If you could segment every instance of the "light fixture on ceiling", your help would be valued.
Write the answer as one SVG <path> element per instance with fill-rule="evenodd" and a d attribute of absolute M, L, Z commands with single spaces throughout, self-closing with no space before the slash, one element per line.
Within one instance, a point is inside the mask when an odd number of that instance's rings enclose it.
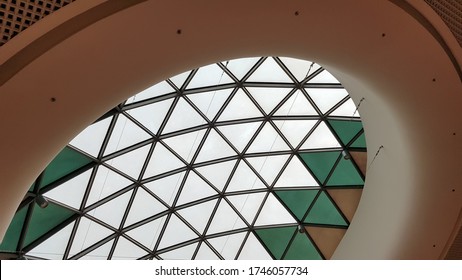
<path fill-rule="evenodd" d="M 48 200 L 42 195 L 40 194 L 36 196 L 35 201 L 39 207 L 44 208 L 46 208 L 49 204 Z"/>

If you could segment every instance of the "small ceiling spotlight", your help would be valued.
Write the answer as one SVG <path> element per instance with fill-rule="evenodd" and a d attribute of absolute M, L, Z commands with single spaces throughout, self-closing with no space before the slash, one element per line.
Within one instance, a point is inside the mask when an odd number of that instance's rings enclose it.
<path fill-rule="evenodd" d="M 35 201 L 39 207 L 44 208 L 46 208 L 49 204 L 48 200 L 42 195 L 40 194 L 36 196 Z"/>
<path fill-rule="evenodd" d="M 344 150 L 343 149 L 342 154 L 343 158 L 346 160 L 350 160 L 351 158 L 351 156 L 348 151 Z"/>

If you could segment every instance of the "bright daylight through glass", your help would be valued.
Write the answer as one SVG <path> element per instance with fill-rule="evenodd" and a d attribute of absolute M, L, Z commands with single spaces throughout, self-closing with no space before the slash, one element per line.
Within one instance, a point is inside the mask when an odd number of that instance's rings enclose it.
<path fill-rule="evenodd" d="M 355 105 L 342 85 L 329 73 L 316 63 L 284 57 L 257 57 L 226 61 L 192 70 L 163 81 L 130 98 L 106 114 L 79 134 L 49 165 L 34 183 L 21 204 L 0 247 L 1 252 L 16 257 L 55 259 L 329 259 L 349 226 L 360 198 L 365 179 L 366 149 L 363 128 Z M 48 200 L 48 206 L 43 208 L 34 203 L 44 197 Z"/>

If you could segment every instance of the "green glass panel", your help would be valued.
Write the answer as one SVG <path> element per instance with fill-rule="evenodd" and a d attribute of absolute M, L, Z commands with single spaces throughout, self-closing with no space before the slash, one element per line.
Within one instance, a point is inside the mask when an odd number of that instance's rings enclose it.
<path fill-rule="evenodd" d="M 304 222 L 316 224 L 337 225 L 347 226 L 346 222 L 332 202 L 328 197 L 325 192 L 322 192 L 317 199 L 315 203 L 309 213 Z"/>
<path fill-rule="evenodd" d="M 300 156 L 321 183 L 322 184 L 325 180 L 334 165 L 340 154 L 339 150 L 334 152 L 324 152 L 306 153 L 300 154 Z"/>
<path fill-rule="evenodd" d="M 260 238 L 263 242 L 265 246 L 269 249 L 275 258 L 279 260 L 284 252 L 296 229 L 296 227 L 292 227 L 272 228 L 264 229 L 260 229 L 255 231 Z"/>
<path fill-rule="evenodd" d="M 27 212 L 28 206 L 25 206 L 14 215 L 13 219 L 8 228 L 1 244 L 0 245 L 0 251 L 8 252 L 12 252 L 16 251 L 16 250 L 25 219 Z"/>
<path fill-rule="evenodd" d="M 344 186 L 342 185 L 350 186 L 354 185 L 355 186 L 359 186 L 364 184 L 364 182 L 357 170 L 351 161 L 346 159 L 342 158 L 337 165 L 326 185 L 329 186 Z"/>
<path fill-rule="evenodd" d="M 26 246 L 37 239 L 50 230 L 72 216 L 74 212 L 61 206 L 52 203 L 48 203 L 50 204 L 45 208 L 41 208 L 35 204 L 34 207 L 25 239 L 24 246 Z"/>
<path fill-rule="evenodd" d="M 321 260 L 322 258 L 312 243 L 306 235 L 298 233 L 290 246 L 290 247 L 284 258 L 286 260 Z"/>
<path fill-rule="evenodd" d="M 329 123 L 332 127 L 344 145 L 347 145 L 353 138 L 356 135 L 360 132 L 363 127 L 362 128 L 362 123 L 359 121 L 354 121 L 332 120 L 328 120 Z"/>
<path fill-rule="evenodd" d="M 278 196 L 299 220 L 301 220 L 311 204 L 316 196 L 319 190 L 285 190 L 283 191 L 276 191 L 277 196 Z"/>
<path fill-rule="evenodd" d="M 92 161 L 92 159 L 66 146 L 53 160 L 46 168 L 40 185 L 41 187 L 45 186 L 70 173 L 84 166 Z"/>
<path fill-rule="evenodd" d="M 351 147 L 356 148 L 366 148 L 366 141 L 364 133 L 363 133 L 352 143 Z"/>

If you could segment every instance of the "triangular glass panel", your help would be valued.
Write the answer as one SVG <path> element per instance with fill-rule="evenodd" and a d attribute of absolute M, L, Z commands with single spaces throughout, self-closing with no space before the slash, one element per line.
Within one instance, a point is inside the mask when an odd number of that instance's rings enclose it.
<path fill-rule="evenodd" d="M 271 125 L 271 124 L 267 122 L 257 136 L 247 151 L 247 153 L 267 152 L 272 151 L 285 151 L 290 150 L 289 146 L 285 143 L 283 139 L 278 133 Z"/>
<path fill-rule="evenodd" d="M 302 153 L 300 155 L 301 158 L 310 169 L 319 181 L 323 184 L 338 159 L 340 155 L 340 151 L 333 151 L 331 152 L 324 152 Z"/>
<path fill-rule="evenodd" d="M 323 70 L 322 72 L 318 74 L 314 77 L 308 81 L 308 84 L 321 83 L 321 84 L 328 83 L 339 84 L 339 81 L 330 73 L 326 70 Z"/>
<path fill-rule="evenodd" d="M 299 89 L 275 112 L 274 116 L 298 116 L 296 115 L 305 116 L 318 116 L 318 114 L 314 108 L 305 96 Z"/>
<path fill-rule="evenodd" d="M 308 88 L 307 91 L 309 95 L 313 100 L 322 113 L 326 113 L 328 111 L 346 97 L 348 96 L 348 92 L 344 89 L 338 88 L 328 89 L 330 88 Z"/>
<path fill-rule="evenodd" d="M 262 117 L 262 115 L 258 108 L 254 104 L 244 92 L 241 88 L 235 94 L 230 102 L 226 107 L 219 117 L 217 121 L 226 121 L 238 119 L 244 119 L 249 118 Z"/>
<path fill-rule="evenodd" d="M 364 182 L 360 175 L 358 171 L 350 160 L 345 159 L 342 157 L 336 167 L 334 171 L 330 177 L 326 185 L 329 186 L 360 186 L 364 185 Z"/>
<path fill-rule="evenodd" d="M 191 81 L 187 85 L 186 89 L 197 88 L 208 86 L 213 86 L 235 82 L 216 64 L 209 64 L 211 65 L 204 66 L 198 69 L 198 70 L 194 75 Z"/>
<path fill-rule="evenodd" d="M 110 124 L 112 118 L 106 118 L 89 126 L 75 137 L 69 144 L 91 155 L 92 156 L 97 157 L 100 150 Z"/>
<path fill-rule="evenodd" d="M 127 100 L 125 104 L 129 104 L 148 99 L 166 94 L 175 92 L 175 89 L 171 86 L 165 81 L 162 81 L 140 92 L 133 96 L 128 99 Z"/>
<path fill-rule="evenodd" d="M 248 58 L 234 59 L 227 62 L 223 62 L 226 66 L 233 74 L 238 80 L 242 80 L 242 79 L 258 61 L 261 58 L 257 57 L 251 57 L 253 58 Z"/>
<path fill-rule="evenodd" d="M 64 255 L 65 250 L 69 240 L 74 224 L 75 223 L 71 223 L 50 237 L 27 253 L 29 255 L 46 259 L 58 260 L 62 260 Z"/>
<path fill-rule="evenodd" d="M 150 104 L 132 109 L 126 112 L 133 117 L 145 127 L 153 134 L 157 134 L 160 127 L 167 113 L 170 108 L 174 98 L 170 98 L 170 99 Z"/>
<path fill-rule="evenodd" d="M 186 95 L 207 117 L 210 121 L 214 119 L 216 115 L 230 95 L 233 90 L 231 87 L 231 89 L 217 90 L 210 91 L 202 93 L 192 94 Z"/>
<path fill-rule="evenodd" d="M 192 171 L 188 173 L 186 181 L 181 191 L 181 193 L 177 202 L 177 205 L 181 205 L 218 194 L 215 190 L 194 172 Z"/>
<path fill-rule="evenodd" d="M 230 206 L 225 200 L 221 200 L 219 204 L 218 208 L 209 227 L 207 231 L 207 235 L 223 232 L 246 227 L 246 225 L 233 209 Z"/>
<path fill-rule="evenodd" d="M 276 62 L 272 57 L 268 57 L 250 76 L 245 82 L 275 82 L 294 83 L 290 78 L 284 71 Z"/>
<path fill-rule="evenodd" d="M 125 226 L 128 226 L 134 223 L 142 220 L 149 217 L 160 213 L 163 211 L 167 210 L 167 208 L 155 198 L 147 192 L 142 188 L 138 188 L 125 223 Z"/>
<path fill-rule="evenodd" d="M 107 155 L 123 149 L 135 144 L 139 143 L 152 137 L 144 130 L 136 124 L 130 120 L 121 113 L 118 118 L 114 128 L 109 139 L 109 141 L 103 155 Z"/>
<path fill-rule="evenodd" d="M 198 252 L 195 258 L 195 260 L 218 260 L 220 259 L 210 248 L 205 242 L 201 242 L 203 243 L 201 244 Z"/>
<path fill-rule="evenodd" d="M 113 244 L 114 243 L 114 239 L 113 239 L 109 241 L 100 246 L 84 255 L 85 256 L 80 257 L 79 260 L 107 260 Z"/>
<path fill-rule="evenodd" d="M 87 199 L 86 206 L 88 206 L 130 185 L 133 182 L 111 170 L 102 165 L 99 165 L 97 171 L 97 172 L 92 185 L 90 193 Z"/>
<path fill-rule="evenodd" d="M 29 206 L 25 206 L 16 213 L 13 218 L 3 238 L 2 242 L 0 242 L 0 250 L 3 251 L 16 252 L 18 244 L 24 224 L 24 223 Z"/>
<path fill-rule="evenodd" d="M 314 63 L 309 61 L 291 58 L 285 57 L 281 57 L 279 58 L 289 70 L 296 78 L 299 82 L 300 82 L 319 68 L 320 66 Z"/>
<path fill-rule="evenodd" d="M 281 102 L 283 98 L 287 96 L 292 89 L 284 88 L 278 88 L 256 87 L 246 87 L 250 94 L 255 98 L 257 102 L 264 110 L 268 114 Z"/>
<path fill-rule="evenodd" d="M 161 231 L 166 219 L 166 215 L 162 217 L 157 219 L 126 232 L 127 235 L 133 238 L 143 245 L 150 249 L 153 249 L 156 243 Z"/>
<path fill-rule="evenodd" d="M 275 192 L 276 194 L 292 212 L 299 220 L 302 220 L 307 211 L 315 198 L 319 191 L 317 190 L 281 190 Z"/>
<path fill-rule="evenodd" d="M 27 246 L 37 239 L 65 221 L 73 216 L 75 212 L 61 206 L 57 205 L 53 203 L 49 203 L 46 208 L 41 208 L 37 205 L 33 205 L 33 210 L 29 222 L 26 235 L 24 241 L 24 246 Z"/>
<path fill-rule="evenodd" d="M 144 184 L 146 188 L 147 188 L 155 194 L 167 204 L 171 206 L 177 194 L 179 188 L 182 182 L 185 172 L 176 173 L 176 174 L 161 178 L 157 180 Z"/>
<path fill-rule="evenodd" d="M 40 188 L 49 184 L 71 173 L 84 166 L 93 162 L 92 159 L 84 155 L 69 147 L 65 147 L 48 165 L 45 170 L 40 184 Z"/>
<path fill-rule="evenodd" d="M 333 120 L 328 120 L 329 123 L 341 140 L 344 145 L 346 145 L 360 132 L 363 127 L 362 128 L 362 123 L 359 121 L 355 121 Z"/>
<path fill-rule="evenodd" d="M 289 163 L 275 184 L 275 187 L 281 187 L 279 188 L 290 187 L 308 187 L 319 186 L 318 184 L 311 174 L 298 158 L 298 157 L 294 156 Z"/>
<path fill-rule="evenodd" d="M 276 177 L 286 163 L 290 155 L 275 155 L 277 156 L 255 157 L 248 157 L 247 160 L 251 165 L 260 175 L 265 181 L 268 185 L 272 185 Z"/>
<path fill-rule="evenodd" d="M 219 190 L 222 191 L 228 179 L 231 172 L 236 164 L 236 160 L 230 160 L 232 161 L 227 161 L 219 163 L 196 168 L 196 170 L 202 175 Z"/>
<path fill-rule="evenodd" d="M 115 198 L 92 210 L 88 214 L 117 229 L 119 228 L 127 206 L 131 196 L 132 192 L 133 191 L 129 191 Z"/>
<path fill-rule="evenodd" d="M 148 164 L 145 172 L 143 178 L 147 178 L 167 172 L 173 170 L 180 168 L 185 166 L 185 164 L 159 142 L 157 142 Z"/>
<path fill-rule="evenodd" d="M 137 259 L 143 256 L 148 254 L 148 252 L 144 250 L 132 242 L 121 236 L 118 240 L 113 254 L 111 259 L 114 260 L 132 260 Z"/>
<path fill-rule="evenodd" d="M 300 149 L 313 149 L 332 148 L 341 147 L 337 140 L 325 123 L 326 122 L 322 121 L 307 139 L 301 147 Z"/>
<path fill-rule="evenodd" d="M 215 238 L 208 239 L 209 243 L 214 246 L 215 250 L 219 252 L 222 257 L 227 260 L 232 260 L 236 258 L 237 253 L 240 248 L 245 237 L 248 232 L 243 232 Z"/>
<path fill-rule="evenodd" d="M 256 221 L 255 226 L 273 225 L 278 224 L 289 224 L 296 223 L 295 219 L 291 215 L 288 211 L 278 200 L 273 194 L 269 194 L 263 207 Z"/>
<path fill-rule="evenodd" d="M 69 256 L 71 257 L 89 247 L 99 241 L 114 233 L 114 232 L 103 226 L 85 217 L 81 217 L 70 251 Z"/>
<path fill-rule="evenodd" d="M 298 146 L 302 140 L 314 126 L 317 122 L 317 120 L 283 120 L 281 121 L 273 121 L 274 123 L 288 140 L 289 142 L 294 148 Z"/>
<path fill-rule="evenodd" d="M 175 215 L 172 214 L 167 226 L 163 235 L 158 249 L 162 249 L 193 239 L 198 237 L 194 232 Z"/>
<path fill-rule="evenodd" d="M 93 170 L 89 170 L 67 181 L 55 188 L 45 193 L 45 196 L 59 202 L 67 205 L 76 209 L 79 209 L 89 181 L 92 171 Z"/>
<path fill-rule="evenodd" d="M 257 235 L 272 254 L 276 260 L 280 260 L 295 232 L 296 228 L 294 225 L 289 227 L 283 227 L 273 228 L 259 229 L 255 230 Z"/>
<path fill-rule="evenodd" d="M 230 147 L 228 143 L 213 129 L 211 129 L 201 149 L 197 158 L 196 162 L 203 162 L 215 159 L 236 155 L 235 151 Z"/>
<path fill-rule="evenodd" d="M 253 233 L 250 233 L 247 239 L 243 248 L 238 257 L 239 260 L 271 260 L 273 259 L 260 242 L 254 235 Z"/>
<path fill-rule="evenodd" d="M 351 98 L 350 98 L 331 113 L 330 116 L 338 116 L 355 117 L 359 117 L 359 113 L 354 103 Z"/>
<path fill-rule="evenodd" d="M 257 193 L 238 195 L 227 196 L 227 198 L 234 206 L 239 212 L 246 220 L 248 224 L 252 224 L 259 209 L 265 197 L 266 192 L 259 192 Z"/>
<path fill-rule="evenodd" d="M 365 135 L 363 132 L 350 146 L 350 147 L 355 148 L 366 148 L 366 142 Z"/>
<path fill-rule="evenodd" d="M 318 197 L 309 213 L 304 222 L 313 224 L 334 225 L 347 226 L 347 223 L 333 203 L 325 192 L 322 192 Z"/>
<path fill-rule="evenodd" d="M 238 166 L 225 192 L 243 191 L 247 190 L 262 189 L 266 189 L 266 186 L 256 175 L 244 161 L 240 161 Z"/>
<path fill-rule="evenodd" d="M 346 229 L 331 228 L 321 227 L 317 227 L 307 226 L 306 229 L 309 234 L 315 243 L 326 259 L 331 259 L 334 252 L 346 232 Z"/>
<path fill-rule="evenodd" d="M 176 131 L 187 128 L 198 126 L 206 123 L 206 120 L 192 107 L 188 103 L 184 98 L 179 98 L 179 99 L 162 133 L 164 134 Z"/>
<path fill-rule="evenodd" d="M 217 202 L 217 199 L 201 203 L 200 204 L 183 209 L 177 211 L 178 215 L 179 214 L 201 234 L 202 234 L 206 226 L 212 212 Z"/>
<path fill-rule="evenodd" d="M 167 252 L 159 255 L 163 260 L 191 260 L 193 255 L 196 250 L 198 243 L 197 242 L 192 244 L 173 250 Z"/>
<path fill-rule="evenodd" d="M 239 152 L 242 152 L 253 136 L 262 123 L 263 122 L 249 122 L 251 123 L 233 124 L 234 125 L 219 126 L 218 128 L 223 134 Z"/>
<path fill-rule="evenodd" d="M 112 166 L 136 180 L 140 175 L 141 170 L 145 162 L 150 149 L 151 145 L 147 145 L 129 152 L 108 161 L 106 163 Z"/>
<path fill-rule="evenodd" d="M 289 248 L 283 259 L 288 260 L 321 260 L 322 256 L 318 252 L 312 243 L 309 239 L 305 234 L 296 234 L 296 235 Z"/>
<path fill-rule="evenodd" d="M 165 139 L 164 142 L 178 154 L 187 162 L 190 163 L 197 149 L 203 138 L 206 131 L 204 128 L 203 130 L 191 132 L 189 133 L 183 134 Z"/>
<path fill-rule="evenodd" d="M 170 78 L 169 80 L 173 82 L 178 88 L 178 89 L 182 89 L 181 88 L 188 77 L 192 71 L 187 71 Z"/>
<path fill-rule="evenodd" d="M 360 170 L 364 177 L 366 175 L 367 167 L 367 152 L 355 151 L 349 151 L 349 153 L 356 164 Z"/>

